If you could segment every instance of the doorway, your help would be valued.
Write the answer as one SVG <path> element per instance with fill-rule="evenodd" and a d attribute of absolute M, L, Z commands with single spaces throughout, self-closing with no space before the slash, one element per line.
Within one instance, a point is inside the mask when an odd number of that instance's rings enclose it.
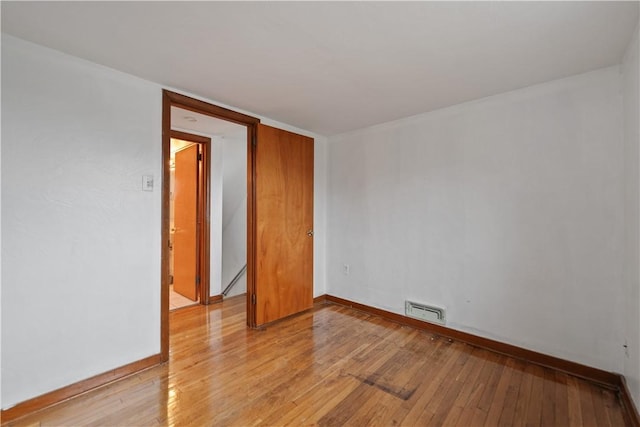
<path fill-rule="evenodd" d="M 162 216 L 161 299 L 161 359 L 166 362 L 169 358 L 169 251 L 170 241 L 169 194 L 170 144 L 172 109 L 176 108 L 212 117 L 244 126 L 246 131 L 247 162 L 246 173 L 246 274 L 247 326 L 254 328 L 311 308 L 313 304 L 313 165 L 314 142 L 312 138 L 264 125 L 257 118 L 163 89 L 162 150 L 163 163 L 162 180 Z M 222 295 L 207 296 L 200 303 L 205 304 L 222 300 Z M 212 261 L 218 257 L 212 256 Z"/>
<path fill-rule="evenodd" d="M 246 273 L 247 177 L 247 128 L 241 125 L 185 109 L 172 106 L 171 111 L 170 216 L 170 280 L 174 281 L 170 288 L 170 308 L 174 308 L 176 300 L 184 300 L 187 305 L 199 299 L 193 296 L 195 275 L 192 271 L 195 264 L 190 257 L 180 255 L 195 252 L 192 245 L 184 251 L 185 231 L 195 217 L 192 213 L 186 222 L 180 211 L 189 214 L 197 188 L 190 183 L 195 182 L 194 174 L 198 147 L 190 142 L 196 140 L 194 132 L 199 133 L 197 138 L 206 137 L 211 148 L 210 164 L 205 168 L 209 174 L 209 189 L 210 199 L 208 212 L 209 236 L 209 261 L 201 260 L 209 263 L 209 277 L 202 277 L 209 284 L 209 294 L 202 293 L 200 300 L 203 304 L 217 302 L 222 298 L 246 294 Z M 183 264 L 174 265 L 177 258 L 183 258 Z M 187 135 L 181 140 L 175 138 L 181 134 Z M 184 266 L 184 261 L 192 268 L 184 270 Z M 180 184 L 180 177 L 184 178 L 181 186 L 173 184 Z M 175 226 L 174 221 L 183 221 Z M 183 246 L 182 251 L 178 250 L 178 246 Z M 192 231 L 187 237 L 194 236 Z M 185 290 L 184 283 L 189 284 Z"/>
<path fill-rule="evenodd" d="M 203 302 L 207 299 L 209 291 L 209 252 L 208 247 L 209 237 L 209 169 L 211 146 L 210 138 L 179 131 L 171 130 L 171 136 L 169 194 L 170 203 L 169 272 L 170 309 L 172 310 Z"/>

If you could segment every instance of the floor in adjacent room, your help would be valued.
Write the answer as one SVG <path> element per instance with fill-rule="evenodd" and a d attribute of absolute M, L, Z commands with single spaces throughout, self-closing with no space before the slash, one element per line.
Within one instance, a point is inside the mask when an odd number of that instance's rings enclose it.
<path fill-rule="evenodd" d="M 170 306 L 170 310 L 173 310 L 197 304 L 199 303 L 190 299 L 174 291 L 173 286 L 174 285 L 170 285 L 170 297 L 169 302 Z"/>
<path fill-rule="evenodd" d="M 170 313 L 171 345 L 169 364 L 158 366 L 18 420 L 10 425 L 116 425 L 120 426 L 157 425 L 197 426 L 208 425 L 324 425 L 328 426 L 403 425 L 454 425 L 467 426 L 496 425 L 567 426 L 576 425 L 625 426 L 625 415 L 615 392 L 569 375 L 388 321 L 381 318 L 338 305 L 318 304 L 312 310 L 256 330 L 246 328 L 245 297 L 235 297 L 214 305 L 187 308 Z"/>

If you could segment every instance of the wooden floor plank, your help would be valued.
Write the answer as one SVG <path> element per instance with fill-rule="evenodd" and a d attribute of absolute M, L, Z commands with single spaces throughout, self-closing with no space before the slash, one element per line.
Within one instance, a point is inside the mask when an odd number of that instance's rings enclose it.
<path fill-rule="evenodd" d="M 543 401 L 544 397 L 543 393 L 545 381 L 544 376 L 544 368 L 533 365 L 531 371 L 532 379 L 532 383 L 526 417 L 526 426 L 538 426 L 542 425 L 542 415 Z"/>
<path fill-rule="evenodd" d="M 473 389 L 470 385 L 475 383 L 482 369 L 485 359 L 482 355 L 484 350 L 477 348 L 472 348 L 469 359 L 457 376 L 456 381 L 462 382 L 462 388 L 456 397 L 450 410 L 442 424 L 448 426 L 452 426 L 456 425 L 466 407 Z"/>
<path fill-rule="evenodd" d="M 257 330 L 245 327 L 245 298 L 236 298 L 211 306 L 195 306 L 170 313 L 170 361 L 166 364 L 152 368 L 12 422 L 8 426 L 201 425 L 255 426 L 260 425 L 382 425 L 444 425 L 449 426 L 508 425 L 624 426 L 624 412 L 615 393 L 583 380 L 466 344 L 390 322 L 377 316 L 334 305 L 317 305 L 314 309 Z"/>
<path fill-rule="evenodd" d="M 578 385 L 580 393 L 579 400 L 580 398 L 580 405 L 582 413 L 582 421 L 584 426 L 598 426 L 596 419 L 596 415 L 591 394 L 591 384 L 581 381 L 577 383 Z"/>
<path fill-rule="evenodd" d="M 507 365 L 511 371 L 511 378 L 505 394 L 504 402 L 502 406 L 502 410 L 497 424 L 500 426 L 510 426 L 514 424 L 514 421 L 519 394 L 526 365 L 523 361 L 510 359 L 508 360 Z"/>
<path fill-rule="evenodd" d="M 581 402 L 581 398 L 580 400 L 581 393 L 579 385 L 581 381 L 575 377 L 567 376 L 568 411 L 569 421 L 568 426 L 582 426 L 583 424 Z"/>
<path fill-rule="evenodd" d="M 606 399 L 605 394 L 606 390 L 591 384 L 590 389 L 592 400 L 595 416 L 595 421 L 598 426 L 603 427 L 611 427 L 610 420 L 606 407 Z"/>
<path fill-rule="evenodd" d="M 414 425 L 425 424 L 423 413 L 425 409 L 433 400 L 437 396 L 438 390 L 443 390 L 449 382 L 452 369 L 456 361 L 456 354 L 449 352 L 451 345 L 440 338 L 440 346 L 436 346 L 443 351 L 437 350 L 433 355 L 438 358 L 436 363 L 431 364 L 428 376 L 429 380 L 424 382 L 418 389 L 411 400 L 406 401 L 406 405 L 399 407 L 393 418 L 401 425 Z"/>
<path fill-rule="evenodd" d="M 569 426 L 570 422 L 569 423 L 568 403 L 568 391 L 567 374 L 559 372 L 555 372 L 556 388 L 556 392 L 554 397 L 555 403 L 555 421 L 557 425 Z"/>
<path fill-rule="evenodd" d="M 525 364 L 523 372 L 521 385 L 519 390 L 513 417 L 513 426 L 517 427 L 526 426 L 526 415 L 528 410 L 529 398 L 532 388 L 534 375 L 533 374 L 533 366 L 529 364 Z"/>
<path fill-rule="evenodd" d="M 555 398 L 556 394 L 556 383 L 554 371 L 545 368 L 544 371 L 543 392 L 541 421 L 542 425 L 548 426 L 556 425 L 555 414 L 556 410 L 555 406 L 556 400 Z"/>
<path fill-rule="evenodd" d="M 505 401 L 513 373 L 513 366 L 515 361 L 511 359 L 507 359 L 505 364 L 502 373 L 499 377 L 498 382 L 495 389 L 495 393 L 492 398 L 490 407 L 488 409 L 487 417 L 484 424 L 490 426 L 495 426 L 499 424 L 500 417 L 505 406 Z"/>
<path fill-rule="evenodd" d="M 472 388 L 471 396 L 456 425 L 462 426 L 479 425 L 483 425 L 487 414 L 486 412 L 479 408 L 480 401 L 486 390 L 489 381 L 498 361 L 502 356 L 492 352 L 484 351 L 485 362 L 474 384 L 469 384 Z"/>

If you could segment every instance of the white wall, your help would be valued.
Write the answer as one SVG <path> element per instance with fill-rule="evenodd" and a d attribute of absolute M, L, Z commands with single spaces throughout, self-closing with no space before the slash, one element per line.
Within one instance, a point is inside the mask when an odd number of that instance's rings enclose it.
<path fill-rule="evenodd" d="M 223 172 L 223 229 L 227 227 L 241 204 L 246 203 L 247 185 L 247 132 L 245 126 L 239 126 L 239 132 L 235 134 L 225 135 L 222 140 Z"/>
<path fill-rule="evenodd" d="M 1 407 L 5 409 L 25 400 L 157 353 L 160 347 L 161 86 L 2 34 L 2 216 Z M 318 210 L 316 236 L 323 236 L 326 171 L 326 163 L 316 164 L 317 177 L 315 205 Z M 318 295 L 324 293 L 324 238 L 316 238 L 315 290 Z M 326 138 L 261 117 L 265 123 L 314 137 L 317 149 L 323 150 Z M 145 174 L 154 174 L 157 183 L 153 192 L 141 192 L 141 177 Z M 221 192 L 212 195 L 212 206 Z M 222 149 L 214 143 L 213 151 Z"/>
<path fill-rule="evenodd" d="M 161 91 L 157 85 L 2 35 L 2 155 L 2 407 L 6 408 L 32 397 L 160 352 L 160 263 Z M 143 174 L 153 174 L 157 182 L 153 192 L 140 191 Z"/>
<path fill-rule="evenodd" d="M 639 54 L 638 27 L 627 50 L 622 67 L 622 86 L 624 101 L 624 125 L 625 217 L 625 254 L 624 273 L 626 312 L 626 332 L 625 337 L 628 343 L 628 354 L 624 359 L 624 374 L 636 405 L 640 408 L 640 252 L 639 248 L 640 240 L 640 211 L 639 207 L 640 199 L 640 176 L 639 172 L 640 152 L 639 94 L 640 90 L 639 79 L 640 70 L 639 63 Z"/>
<path fill-rule="evenodd" d="M 402 314 L 405 299 L 445 306 L 450 327 L 611 371 L 622 372 L 624 295 L 622 287 L 623 223 L 623 153 L 619 67 L 613 67 L 512 92 L 331 138 L 329 148 L 327 283 L 330 294 Z M 343 264 L 350 264 L 350 275 L 343 274 Z"/>
<path fill-rule="evenodd" d="M 329 179 L 328 174 L 329 163 L 328 152 L 328 139 L 316 135 L 314 146 L 314 297 L 320 296 L 328 293 L 327 272 L 328 272 L 327 257 L 328 246 L 327 242 L 328 232 L 328 226 L 327 222 L 328 214 L 328 183 Z"/>
<path fill-rule="evenodd" d="M 220 295 L 222 287 L 222 267 L 223 245 L 223 170 L 224 162 L 222 154 L 223 152 L 223 144 L 220 139 L 209 135 L 212 139 L 211 144 L 210 183 L 210 270 L 210 295 Z"/>
<path fill-rule="evenodd" d="M 241 270 L 246 263 L 246 247 L 247 205 L 245 197 L 232 215 L 227 225 L 223 231 L 222 275 L 222 285 L 224 290 Z M 247 289 L 246 284 L 246 271 L 230 291 L 227 297 L 238 295 L 245 293 Z"/>
<path fill-rule="evenodd" d="M 246 263 L 247 213 L 247 140 L 246 129 L 239 135 L 226 135 L 223 141 L 223 174 L 224 178 L 223 201 L 222 269 L 222 289 L 224 290 Z M 239 295 L 246 292 L 246 273 L 238 281 L 227 296 Z"/>

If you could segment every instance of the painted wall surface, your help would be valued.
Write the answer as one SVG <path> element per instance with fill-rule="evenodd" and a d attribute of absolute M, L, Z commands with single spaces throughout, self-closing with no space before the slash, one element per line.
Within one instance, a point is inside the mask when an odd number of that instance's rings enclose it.
<path fill-rule="evenodd" d="M 161 86 L 2 34 L 2 205 L 1 408 L 6 409 L 22 401 L 158 353 L 160 348 L 161 112 Z M 317 165 L 315 205 L 318 210 L 316 236 L 323 235 L 326 171 L 326 163 Z M 324 238 L 317 239 L 314 276 L 317 295 L 325 292 L 324 277 Z M 261 117 L 265 123 L 316 138 L 316 148 L 326 145 L 326 138 Z M 153 192 L 142 192 L 142 175 L 153 174 L 157 182 Z M 221 263 L 221 232 L 218 256 L 212 251 L 212 258 Z M 190 96 L 228 108 L 232 107 L 186 93 Z M 222 191 L 212 193 L 212 204 L 221 196 Z M 222 268 L 212 261 L 212 272 Z M 214 141 L 212 150 L 222 150 Z"/>
<path fill-rule="evenodd" d="M 327 255 L 328 245 L 327 241 L 328 233 L 328 225 L 327 223 L 328 213 L 327 209 L 328 205 L 328 139 L 316 135 L 314 145 L 314 252 L 314 297 L 328 293 L 327 286 Z"/>
<path fill-rule="evenodd" d="M 210 186 L 210 274 L 210 295 L 220 295 L 222 288 L 223 224 L 223 167 L 224 163 L 222 154 L 223 150 L 222 141 L 212 136 L 208 135 L 212 138 L 211 143 Z"/>
<path fill-rule="evenodd" d="M 405 299 L 444 307 L 450 327 L 611 371 L 622 372 L 624 291 L 622 287 L 623 225 L 623 175 L 622 108 L 619 67 L 612 67 L 337 136 L 330 139 L 329 154 L 327 281 L 330 294 L 402 314 Z"/>
<path fill-rule="evenodd" d="M 247 205 L 245 197 L 232 215 L 230 220 L 225 228 L 223 232 L 222 276 L 222 281 L 223 289 L 226 288 L 246 264 L 246 221 Z M 245 293 L 247 289 L 246 284 L 246 272 L 240 278 L 228 294 L 227 297 L 238 295 Z"/>
<path fill-rule="evenodd" d="M 161 91 L 157 85 L 2 35 L 2 234 L 2 408 L 160 352 L 160 261 Z M 142 191 L 142 177 L 147 173 L 157 178 L 154 192 Z"/>
<path fill-rule="evenodd" d="M 223 229 L 228 226 L 241 203 L 246 203 L 247 185 L 247 134 L 246 127 L 239 127 L 239 132 L 236 134 L 225 135 L 222 141 L 222 153 L 224 165 L 223 168 Z"/>
<path fill-rule="evenodd" d="M 247 234 L 247 205 L 246 201 L 247 189 L 247 142 L 246 127 L 240 135 L 227 135 L 223 141 L 223 175 L 224 179 L 223 202 L 222 271 L 222 290 L 226 288 L 246 263 L 247 248 L 246 244 Z M 234 286 L 227 296 L 239 295 L 246 292 L 246 273 Z"/>
<path fill-rule="evenodd" d="M 625 255 L 624 274 L 626 310 L 626 337 L 628 348 L 628 353 L 624 359 L 624 374 L 637 408 L 640 407 L 640 252 L 639 248 L 640 242 L 640 176 L 639 172 L 640 158 L 640 103 L 639 94 L 640 90 L 639 79 L 640 74 L 638 28 L 627 50 L 622 66 L 622 88 L 624 103 L 624 140 L 625 202 Z"/>

